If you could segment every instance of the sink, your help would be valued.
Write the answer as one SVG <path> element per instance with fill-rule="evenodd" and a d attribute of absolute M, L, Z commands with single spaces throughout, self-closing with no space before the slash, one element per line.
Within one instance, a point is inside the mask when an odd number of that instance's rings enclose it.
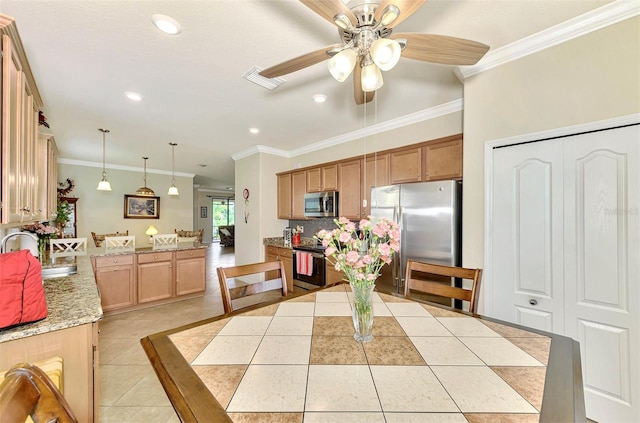
<path fill-rule="evenodd" d="M 48 279 L 60 277 L 64 277 L 76 274 L 77 272 L 77 264 L 70 264 L 66 265 L 56 266 L 42 268 L 42 279 Z"/>

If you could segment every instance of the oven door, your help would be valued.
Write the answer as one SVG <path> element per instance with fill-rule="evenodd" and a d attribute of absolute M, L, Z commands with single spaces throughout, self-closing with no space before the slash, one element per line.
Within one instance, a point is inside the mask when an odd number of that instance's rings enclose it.
<path fill-rule="evenodd" d="M 321 252 L 314 252 L 298 250 L 294 249 L 293 253 L 293 284 L 296 285 L 296 280 L 304 282 L 304 284 L 298 284 L 298 286 L 308 289 L 307 283 L 316 287 L 321 287 L 326 285 L 325 268 L 325 255 Z"/>

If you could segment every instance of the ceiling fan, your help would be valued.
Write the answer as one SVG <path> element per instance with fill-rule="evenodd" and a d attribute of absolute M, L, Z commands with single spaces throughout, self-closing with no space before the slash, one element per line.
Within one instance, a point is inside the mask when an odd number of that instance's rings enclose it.
<path fill-rule="evenodd" d="M 323 18 L 337 26 L 343 44 L 333 44 L 276 65 L 259 72 L 262 77 L 272 78 L 288 74 L 326 60 L 331 74 L 338 82 L 343 82 L 353 73 L 355 104 L 361 104 L 372 101 L 376 90 L 383 86 L 382 72 L 393 68 L 401 56 L 411 59 L 449 65 L 472 65 L 478 62 L 490 48 L 486 45 L 475 41 L 442 35 L 411 33 L 393 33 L 393 28 L 407 18 L 422 6 L 427 0 L 382 0 L 378 3 L 365 0 L 349 9 L 341 0 L 299 0 L 305 5 Z"/>

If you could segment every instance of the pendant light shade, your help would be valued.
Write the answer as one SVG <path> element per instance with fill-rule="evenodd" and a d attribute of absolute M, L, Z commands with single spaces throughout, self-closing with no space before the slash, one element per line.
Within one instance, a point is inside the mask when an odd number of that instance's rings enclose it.
<path fill-rule="evenodd" d="M 98 128 L 98 129 L 103 135 L 103 161 L 102 178 L 97 187 L 97 191 L 112 191 L 111 186 L 106 177 L 105 156 L 105 134 L 111 132 L 107 129 Z"/>
<path fill-rule="evenodd" d="M 144 186 L 140 188 L 136 191 L 136 195 L 145 196 L 155 196 L 155 192 L 151 189 L 147 187 L 147 183 L 146 178 L 147 180 L 146 163 L 148 157 L 142 157 L 144 161 Z"/>
<path fill-rule="evenodd" d="M 178 188 L 176 187 L 175 182 L 175 169 L 174 150 L 177 143 L 171 143 L 170 141 L 169 145 L 171 146 L 172 150 L 172 184 L 169 189 L 168 191 L 168 195 L 173 196 L 178 196 L 179 194 Z"/>

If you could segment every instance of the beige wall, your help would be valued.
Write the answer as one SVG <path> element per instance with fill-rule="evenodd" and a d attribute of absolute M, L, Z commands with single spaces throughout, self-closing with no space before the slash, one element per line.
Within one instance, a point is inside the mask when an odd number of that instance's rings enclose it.
<path fill-rule="evenodd" d="M 464 97 L 464 171 L 463 210 L 463 265 L 483 267 L 484 213 L 484 142 L 512 136 L 537 132 L 611 118 L 640 112 L 640 17 L 635 17 L 579 38 L 473 76 L 465 80 Z"/>
<path fill-rule="evenodd" d="M 169 197 L 166 192 L 171 184 L 171 175 L 147 174 L 147 186 L 154 190 L 160 198 L 160 219 L 124 219 L 124 194 L 135 194 L 136 189 L 144 185 L 142 172 L 107 169 L 107 179 L 111 182 L 112 192 L 96 191 L 97 184 L 101 177 L 101 168 L 65 164 L 58 164 L 58 180 L 63 181 L 67 178 L 74 179 L 76 186 L 69 196 L 78 197 L 77 207 L 78 219 L 78 237 L 87 237 L 91 241 L 91 231 L 98 233 L 105 233 L 128 230 L 130 235 L 136 236 L 136 246 L 148 246 L 148 237 L 144 234 L 149 224 L 154 224 L 160 233 L 173 233 L 175 229 L 193 229 L 193 178 L 175 176 L 175 181 L 180 193 L 177 197 Z"/>

